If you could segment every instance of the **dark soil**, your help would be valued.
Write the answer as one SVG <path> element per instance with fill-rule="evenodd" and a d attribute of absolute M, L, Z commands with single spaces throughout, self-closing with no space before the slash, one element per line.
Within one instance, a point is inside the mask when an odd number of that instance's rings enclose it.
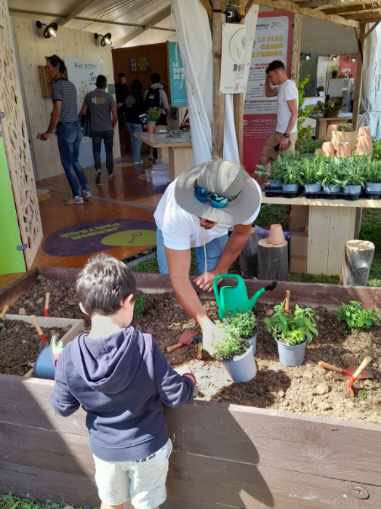
<path fill-rule="evenodd" d="M 256 310 L 258 325 L 257 352 L 256 359 L 258 369 L 256 378 L 251 382 L 243 384 L 233 384 L 221 363 L 212 360 L 196 361 L 194 346 L 186 347 L 166 355 L 173 366 L 180 372 L 193 371 L 199 382 L 199 398 L 288 411 L 313 415 L 329 415 L 348 420 L 364 420 L 381 424 L 381 326 L 366 332 L 350 332 L 337 320 L 334 312 L 321 308 L 317 309 L 319 337 L 308 346 L 305 365 L 294 368 L 286 368 L 279 363 L 276 344 L 264 328 L 263 319 L 271 308 L 265 305 L 259 305 Z M 134 323 L 145 332 L 151 333 L 164 352 L 166 346 L 176 343 L 178 337 L 185 328 L 195 329 L 195 322 L 187 318 L 172 296 L 168 295 L 145 296 L 145 312 Z M 16 313 L 23 307 L 28 314 L 41 312 L 45 291 L 51 291 L 51 306 L 50 315 L 72 318 L 83 318 L 78 306 L 73 285 L 58 281 L 51 281 L 40 278 L 37 284 L 24 296 L 18 300 L 12 311 Z M 317 363 L 321 360 L 343 367 L 356 368 L 367 354 L 373 358 L 371 366 L 374 376 L 373 380 L 362 380 L 356 384 L 357 391 L 354 399 L 345 394 L 345 380 L 340 375 L 322 370 Z M 211 301 L 208 305 L 211 318 L 215 317 L 215 304 Z M 24 362 L 33 362 L 35 353 Z M 0 364 L 0 372 L 7 372 Z"/>
<path fill-rule="evenodd" d="M 34 327 L 26 322 L 6 320 L 0 322 L 0 349 L 1 353 L 0 360 L 0 373 L 5 374 L 19 375 L 23 376 L 33 367 L 38 355 L 40 349 L 39 340 L 36 334 Z M 55 333 L 62 337 L 67 329 L 59 328 L 44 329 L 49 337 Z"/>

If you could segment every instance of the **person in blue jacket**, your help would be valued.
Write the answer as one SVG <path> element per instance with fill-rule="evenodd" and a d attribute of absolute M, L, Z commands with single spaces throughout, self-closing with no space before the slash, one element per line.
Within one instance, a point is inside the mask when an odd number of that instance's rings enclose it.
<path fill-rule="evenodd" d="M 151 335 L 142 333 L 132 325 L 136 284 L 133 276 L 122 261 L 102 254 L 91 259 L 81 272 L 77 281 L 77 288 L 81 309 L 91 317 L 91 331 L 78 336 L 63 349 L 57 363 L 52 403 L 57 412 L 63 416 L 70 416 L 81 406 L 87 414 L 86 420 L 96 472 L 95 478 L 103 509 L 122 509 L 125 503 L 130 502 L 135 509 L 157 509 L 166 499 L 166 479 L 172 446 L 165 421 L 163 407 L 175 407 L 191 400 L 196 382 L 192 373 L 182 376 L 172 369 Z"/>

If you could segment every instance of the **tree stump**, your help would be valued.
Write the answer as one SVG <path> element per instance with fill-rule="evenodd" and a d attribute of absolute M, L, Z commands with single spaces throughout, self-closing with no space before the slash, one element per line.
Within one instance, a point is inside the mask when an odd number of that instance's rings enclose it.
<path fill-rule="evenodd" d="M 359 240 L 351 240 L 346 242 L 345 254 L 345 258 L 342 266 L 340 283 L 345 286 L 366 286 L 368 283 L 369 275 L 375 252 L 375 246 L 372 242 Z"/>
<path fill-rule="evenodd" d="M 270 244 L 266 239 L 258 241 L 258 279 L 265 280 L 288 280 L 288 244 L 287 242 L 277 245 Z"/>
<path fill-rule="evenodd" d="M 253 228 L 251 233 L 244 248 L 241 253 L 239 260 L 241 273 L 243 277 L 248 278 L 253 277 L 257 275 L 257 239 L 256 235 L 255 228 Z"/>

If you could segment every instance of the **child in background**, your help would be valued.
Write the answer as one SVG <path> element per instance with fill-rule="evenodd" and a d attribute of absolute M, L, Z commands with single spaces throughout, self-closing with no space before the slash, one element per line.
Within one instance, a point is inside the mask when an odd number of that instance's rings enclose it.
<path fill-rule="evenodd" d="M 89 261 L 78 277 L 77 288 L 81 309 L 91 317 L 91 331 L 78 336 L 65 347 L 57 363 L 54 391 L 52 397 L 54 408 L 63 416 L 69 416 L 81 406 L 87 414 L 87 424 L 96 470 L 96 482 L 103 509 L 112 508 L 122 509 L 126 502 L 131 502 L 135 509 L 155 509 L 166 500 L 166 480 L 172 447 L 164 417 L 163 406 L 175 407 L 191 400 L 196 380 L 191 373 L 181 376 L 172 369 L 151 336 L 135 329 L 132 325 L 136 284 L 133 276 L 122 262 L 110 256 L 98 255 Z"/>

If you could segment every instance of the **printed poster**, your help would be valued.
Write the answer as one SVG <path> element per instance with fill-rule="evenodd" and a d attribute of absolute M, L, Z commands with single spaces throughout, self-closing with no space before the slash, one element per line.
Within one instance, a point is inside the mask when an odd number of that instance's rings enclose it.
<path fill-rule="evenodd" d="M 238 24 L 224 23 L 222 33 L 222 52 L 221 69 L 220 92 L 226 94 L 238 94 L 245 93 L 251 63 L 253 46 L 255 35 L 255 30 L 247 30 L 245 24 Z"/>
<path fill-rule="evenodd" d="M 176 42 L 168 42 L 168 57 L 169 71 L 170 93 L 170 102 L 172 107 L 187 107 L 187 98 L 185 80 L 185 74 L 184 67 L 179 47 Z"/>
<path fill-rule="evenodd" d="M 272 12 L 261 12 L 257 20 L 256 35 L 252 55 L 245 105 L 244 120 L 244 161 L 246 169 L 250 172 L 254 171 L 259 161 L 265 141 L 275 129 L 277 109 L 277 98 L 266 98 L 265 93 L 265 69 L 272 60 L 282 60 L 285 64 L 290 75 L 291 67 L 292 33 L 293 15 L 288 13 Z"/>

